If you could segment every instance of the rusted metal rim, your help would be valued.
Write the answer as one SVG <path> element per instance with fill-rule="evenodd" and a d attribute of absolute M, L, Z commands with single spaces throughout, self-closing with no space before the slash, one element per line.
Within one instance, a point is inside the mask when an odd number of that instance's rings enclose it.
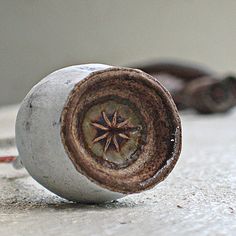
<path fill-rule="evenodd" d="M 61 116 L 61 138 L 69 157 L 78 171 L 89 178 L 92 181 L 110 190 L 127 194 L 132 193 L 139 192 L 152 187 L 162 180 L 170 173 L 179 157 L 181 149 L 181 125 L 178 113 L 170 94 L 151 76 L 139 70 L 113 67 L 108 69 L 92 73 L 85 79 L 77 84 L 70 94 Z"/>

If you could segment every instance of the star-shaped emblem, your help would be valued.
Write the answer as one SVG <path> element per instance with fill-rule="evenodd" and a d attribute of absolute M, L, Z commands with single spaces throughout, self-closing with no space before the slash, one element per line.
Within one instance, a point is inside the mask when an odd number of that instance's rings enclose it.
<path fill-rule="evenodd" d="M 101 114 L 100 122 L 92 122 L 91 125 L 97 129 L 97 136 L 93 141 L 93 143 L 101 142 L 104 143 L 104 154 L 108 149 L 112 144 L 113 144 L 117 152 L 121 151 L 120 150 L 121 142 L 125 141 L 124 140 L 128 141 L 130 139 L 129 132 L 130 132 L 135 129 L 135 130 L 138 129 L 129 125 L 129 119 L 123 119 L 119 116 L 117 111 L 115 111 L 113 115 L 109 119 L 106 113 L 103 111 Z"/>

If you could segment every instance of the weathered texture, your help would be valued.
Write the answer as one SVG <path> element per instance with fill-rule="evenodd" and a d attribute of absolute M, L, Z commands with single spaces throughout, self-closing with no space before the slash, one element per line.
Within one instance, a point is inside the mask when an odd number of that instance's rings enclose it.
<path fill-rule="evenodd" d="M 190 113 L 182 113 L 183 133 L 183 152 L 177 166 L 167 179 L 154 189 L 144 193 L 129 196 L 113 203 L 102 205 L 80 205 L 67 202 L 45 190 L 23 171 L 14 171 L 10 165 L 0 165 L 0 236 L 28 236 L 81 235 L 119 235 L 126 236 L 159 235 L 163 236 L 168 235 L 213 235 L 235 235 L 236 229 L 236 146 L 235 142 L 236 138 L 236 110 L 231 113 L 211 116 L 201 116 Z M 10 132 L 5 128 L 1 126 L 1 131 Z"/>
<path fill-rule="evenodd" d="M 112 66 L 101 64 L 84 64 L 63 68 L 50 74 L 33 87 L 22 102 L 16 119 L 16 143 L 20 159 L 27 170 L 33 178 L 49 190 L 66 199 L 82 203 L 98 203 L 110 201 L 120 198 L 130 193 L 137 193 L 151 188 L 165 179 L 174 167 L 179 157 L 181 148 L 181 125 L 177 109 L 171 96 L 162 85 L 149 75 L 139 70 Z M 93 143 L 99 136 L 91 124 L 99 121 L 100 117 L 103 112 L 107 113 L 106 119 L 108 123 L 113 122 L 109 117 L 117 112 L 122 124 L 124 118 L 129 122 L 125 124 L 126 132 L 128 127 L 137 130 L 138 126 L 140 131 L 132 134 L 120 133 L 122 135 L 130 135 L 129 141 L 125 143 L 117 139 L 112 142 L 123 144 L 119 153 L 108 144 L 114 139 L 113 131 L 108 134 L 106 144 L 110 147 L 105 149 L 102 143 Z M 112 159 L 108 160 L 107 156 L 118 159 L 123 164 L 115 163 Z M 102 138 L 107 134 L 101 133 Z M 101 127 L 103 123 L 96 123 Z M 107 125 L 102 128 L 108 129 Z"/>
<path fill-rule="evenodd" d="M 70 94 L 62 112 L 61 121 L 62 126 L 61 133 L 62 140 L 67 153 L 77 170 L 90 180 L 98 185 L 111 191 L 124 194 L 140 192 L 153 187 L 157 184 L 165 179 L 172 170 L 176 163 L 180 154 L 181 146 L 181 128 L 180 119 L 175 105 L 169 93 L 151 76 L 141 71 L 127 68 L 111 67 L 111 68 L 94 72 L 80 82 L 76 84 Z M 111 116 L 115 111 L 119 112 L 129 121 L 132 126 L 140 126 L 139 134 L 130 136 L 130 141 L 125 144 L 119 154 L 113 149 L 108 149 L 108 152 L 104 152 L 104 147 L 100 144 L 95 148 L 93 141 L 98 136 L 94 133 L 94 128 L 91 129 L 91 123 L 94 123 L 94 119 L 100 119 L 101 112 L 108 112 Z M 114 163 L 114 161 L 107 160 L 107 156 L 115 158 L 115 154 L 119 160 L 127 160 L 120 164 Z M 86 68 L 92 68 L 97 65 L 87 64 Z M 73 198 L 81 203 L 80 197 Z M 74 187 L 79 183 L 77 178 Z M 86 66 L 82 65 L 78 69 Z M 107 122 L 111 122 L 108 117 Z M 101 151 L 99 154 L 99 147 Z"/>

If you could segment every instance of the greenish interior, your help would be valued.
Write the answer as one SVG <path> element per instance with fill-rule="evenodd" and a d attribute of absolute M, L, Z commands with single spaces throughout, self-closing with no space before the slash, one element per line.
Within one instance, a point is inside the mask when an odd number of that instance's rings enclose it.
<path fill-rule="evenodd" d="M 142 127 L 141 117 L 129 103 L 125 101 L 119 101 L 110 99 L 110 100 L 93 105 L 85 114 L 82 125 L 82 128 L 87 148 L 88 147 L 92 154 L 99 158 L 102 158 L 107 161 L 120 165 L 127 163 L 132 158 L 139 146 L 141 137 Z M 115 145 L 112 140 L 107 150 L 104 152 L 104 147 L 106 144 L 107 138 L 94 143 L 94 139 L 105 134 L 107 131 L 102 130 L 93 126 L 92 123 L 97 123 L 107 127 L 106 122 L 104 125 L 104 120 L 102 114 L 104 111 L 111 123 L 115 112 L 117 113 L 117 124 L 118 124 L 128 119 L 128 123 L 125 127 L 129 126 L 129 130 L 124 132 L 125 135 L 129 136 L 129 139 L 124 139 L 117 135 L 119 142 L 119 151 L 116 150 Z"/>

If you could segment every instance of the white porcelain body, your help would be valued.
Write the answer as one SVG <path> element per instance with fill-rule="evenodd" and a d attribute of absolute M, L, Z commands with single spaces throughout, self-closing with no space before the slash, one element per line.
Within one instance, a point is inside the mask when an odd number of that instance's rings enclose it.
<path fill-rule="evenodd" d="M 92 203 L 96 203 L 113 200 L 124 196 L 124 194 L 110 191 L 90 181 L 88 178 L 77 171 L 72 163 L 65 150 L 60 135 L 61 128 L 60 121 L 61 114 L 64 106 L 70 93 L 76 84 L 93 72 L 108 68 L 111 66 L 99 64 L 87 64 L 83 65 L 73 66 L 58 70 L 49 75 L 32 88 L 28 95 L 25 97 L 18 113 L 16 124 L 16 140 L 17 146 L 22 163 L 33 178 L 49 190 L 66 199 L 81 202 Z"/>

